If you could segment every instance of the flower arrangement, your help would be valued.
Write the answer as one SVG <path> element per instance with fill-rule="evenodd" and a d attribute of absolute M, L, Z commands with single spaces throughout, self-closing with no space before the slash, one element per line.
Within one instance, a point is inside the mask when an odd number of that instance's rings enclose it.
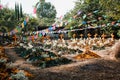
<path fill-rule="evenodd" d="M 18 47 L 16 47 L 16 51 L 20 56 L 24 58 L 28 61 L 29 61 L 35 65 L 42 67 L 40 68 L 52 67 L 50 66 L 55 66 L 67 63 L 71 62 L 73 62 L 65 58 L 63 58 L 59 55 L 52 52 L 48 50 L 46 50 L 40 47 L 33 47 L 32 49 L 30 48 L 31 49 L 26 49 L 26 47 L 23 47 L 28 45 L 24 44 L 24 46 Z M 48 49 L 48 48 L 52 46 L 50 45 L 45 45 L 44 48 Z M 66 50 L 64 49 L 66 48 L 61 48 L 62 51 Z"/>
<path fill-rule="evenodd" d="M 0 51 L 0 80 L 29 80 L 29 77 L 33 77 L 31 76 L 33 75 L 28 72 L 23 70 L 18 70 L 14 65 L 13 67 L 13 63 L 9 62 L 8 63 L 9 59 L 8 57 L 4 52 L 3 50 L 1 53 Z M 0 47 L 0 49 L 1 49 L 1 48 Z M 2 49 L 3 49 L 3 48 L 2 47 Z M 29 74 L 29 75 L 28 76 L 28 74 Z"/>
<path fill-rule="evenodd" d="M 10 79 L 13 80 L 29 80 L 27 76 L 26 78 L 24 71 L 20 70 L 16 73 L 18 74 L 11 74 Z"/>

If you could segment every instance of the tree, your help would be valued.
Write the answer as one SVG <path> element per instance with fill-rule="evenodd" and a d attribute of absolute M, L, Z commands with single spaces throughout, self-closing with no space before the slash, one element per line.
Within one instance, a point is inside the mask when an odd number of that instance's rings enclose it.
<path fill-rule="evenodd" d="M 23 18 L 22 5 L 22 4 L 15 3 L 15 16 L 18 21 L 22 18 Z"/>
<path fill-rule="evenodd" d="M 8 8 L 2 8 L 4 9 L 0 10 L 0 28 L 3 29 L 3 28 L 8 30 L 5 31 L 9 31 L 13 29 L 13 27 L 14 29 L 17 24 L 17 22 L 14 15 L 15 14 L 14 10 L 12 10 Z M 2 29 L 1 31 L 3 31 Z"/>
<path fill-rule="evenodd" d="M 37 30 L 38 24 L 38 20 L 35 18 L 31 18 L 30 17 L 29 22 L 27 22 L 26 26 L 21 30 L 25 32 L 29 31 L 33 31 Z"/>
<path fill-rule="evenodd" d="M 107 15 L 110 17 L 111 17 L 116 20 L 120 19 L 120 0 L 100 0 L 100 4 L 102 8 L 102 9 L 106 14 Z"/>
<path fill-rule="evenodd" d="M 23 22 L 23 18 L 24 18 L 22 11 L 22 6 L 20 3 L 20 7 L 16 2 L 15 5 L 15 10 L 7 8 L 8 7 L 2 7 L 4 8 L 0 10 L 0 28 L 1 30 L 0 31 L 5 32 L 13 30 L 15 27 L 19 25 L 19 23 Z"/>
<path fill-rule="evenodd" d="M 22 5 L 21 3 L 20 5 L 20 15 L 21 19 L 23 16 Z"/>
<path fill-rule="evenodd" d="M 54 20 L 56 16 L 56 10 L 54 6 L 49 2 L 45 2 L 45 0 L 39 0 L 39 2 L 37 3 L 35 7 L 36 7 L 37 11 L 37 13 L 36 14 L 39 19 L 40 23 L 41 26 L 46 25 L 50 25 L 56 20 Z"/>
<path fill-rule="evenodd" d="M 117 31 L 116 30 L 120 28 L 118 28 L 120 23 L 120 22 L 116 21 L 119 19 L 120 19 L 120 13 L 119 15 L 120 5 L 119 6 L 120 1 L 118 0 L 106 0 L 108 1 L 104 0 L 77 0 L 75 4 L 75 5 L 74 9 L 69 12 L 66 14 L 64 19 L 69 19 L 71 17 L 78 16 L 74 19 L 76 20 L 77 18 L 77 23 L 75 24 L 79 23 L 80 24 L 76 26 L 80 27 L 78 26 L 83 27 L 83 26 L 86 27 L 90 26 L 92 27 L 101 26 L 104 28 L 101 28 L 103 32 L 110 35 L 111 33 L 115 33 L 116 35 Z M 73 21 L 69 23 L 69 27 L 69 28 L 74 27 L 71 24 L 71 23 L 74 24 Z M 66 26 L 67 28 L 68 26 L 68 25 Z M 80 11 L 80 15 L 79 13 Z"/>

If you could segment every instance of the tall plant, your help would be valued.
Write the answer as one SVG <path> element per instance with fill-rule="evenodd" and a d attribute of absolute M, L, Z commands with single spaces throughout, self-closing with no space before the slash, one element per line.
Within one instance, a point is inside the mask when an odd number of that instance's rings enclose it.
<path fill-rule="evenodd" d="M 45 0 L 39 0 L 39 2 L 37 2 L 35 8 L 37 9 L 37 13 L 36 14 L 38 18 L 40 23 L 39 23 L 41 26 L 46 25 L 51 25 L 55 20 L 56 14 L 56 10 L 54 6 L 49 2 L 45 2 Z"/>

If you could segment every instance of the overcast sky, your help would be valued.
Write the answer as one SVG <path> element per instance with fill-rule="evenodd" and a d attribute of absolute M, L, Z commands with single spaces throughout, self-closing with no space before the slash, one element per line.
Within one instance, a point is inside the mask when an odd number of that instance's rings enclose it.
<path fill-rule="evenodd" d="M 65 13 L 72 9 L 73 9 L 73 8 L 75 4 L 73 3 L 77 0 L 46 0 L 46 2 L 51 2 L 55 7 L 57 11 L 57 17 L 63 16 Z M 13 8 L 14 8 L 14 6 L 15 2 L 22 3 L 24 13 L 33 14 L 33 6 L 40 0 L 1 0 L 1 3 L 4 5 L 8 4 L 7 5 L 8 7 Z"/>

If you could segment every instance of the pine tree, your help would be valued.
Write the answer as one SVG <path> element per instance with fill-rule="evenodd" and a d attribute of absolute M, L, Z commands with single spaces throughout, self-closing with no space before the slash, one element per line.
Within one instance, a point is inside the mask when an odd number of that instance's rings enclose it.
<path fill-rule="evenodd" d="M 22 4 L 20 4 L 20 18 L 24 17 L 23 16 L 22 9 Z"/>
<path fill-rule="evenodd" d="M 18 15 L 17 8 L 17 3 L 15 3 L 15 17 L 17 20 L 17 13 Z"/>
<path fill-rule="evenodd" d="M 18 3 L 15 3 L 15 17 L 18 21 L 19 19 L 19 7 Z"/>
<path fill-rule="evenodd" d="M 18 22 L 20 17 L 19 14 L 19 4 L 17 4 L 17 16 Z"/>

